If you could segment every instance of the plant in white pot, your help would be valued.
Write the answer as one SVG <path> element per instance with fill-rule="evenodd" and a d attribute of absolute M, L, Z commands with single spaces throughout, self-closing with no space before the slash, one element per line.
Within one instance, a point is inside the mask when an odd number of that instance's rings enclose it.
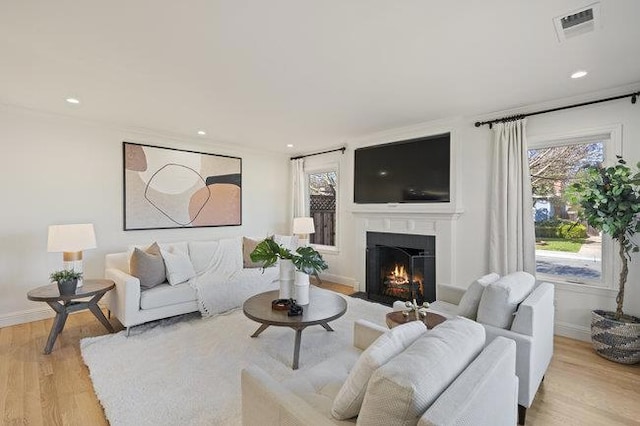
<path fill-rule="evenodd" d="M 627 364 L 634 364 L 640 362 L 640 319 L 631 315 L 625 315 L 623 311 L 625 288 L 629 272 L 628 263 L 632 259 L 632 254 L 639 251 L 638 243 L 632 238 L 640 231 L 640 172 L 633 172 L 622 158 L 618 156 L 618 164 L 606 168 L 590 166 L 586 168 L 582 179 L 571 185 L 570 195 L 573 201 L 578 203 L 581 208 L 580 215 L 590 226 L 611 236 L 618 244 L 618 251 L 622 267 L 619 276 L 619 288 L 616 300 L 616 312 L 601 310 L 592 311 L 591 333 L 593 347 L 599 355 L 616 362 Z M 640 163 L 636 166 L 640 169 Z"/>
<path fill-rule="evenodd" d="M 293 253 L 288 249 L 281 246 L 274 241 L 273 237 L 269 237 L 259 243 L 250 255 L 252 262 L 261 262 L 263 267 L 268 267 L 273 265 L 280 259 L 280 291 L 279 298 L 295 298 L 298 304 L 303 305 L 308 304 L 309 274 L 316 274 L 328 268 L 328 266 L 319 253 L 311 247 L 300 247 Z M 294 288 L 294 268 L 296 269 L 295 274 L 295 291 Z"/>

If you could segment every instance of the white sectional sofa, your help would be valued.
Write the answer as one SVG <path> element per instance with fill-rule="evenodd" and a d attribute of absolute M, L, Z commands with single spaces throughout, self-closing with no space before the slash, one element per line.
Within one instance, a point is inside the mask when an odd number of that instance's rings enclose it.
<path fill-rule="evenodd" d="M 390 330 L 362 320 L 354 323 L 354 347 L 338 353 L 302 374 L 280 381 L 254 366 L 244 369 L 241 376 L 242 396 L 242 421 L 245 426 L 362 424 L 360 425 L 440 425 L 513 426 L 516 422 L 518 380 L 515 371 L 516 350 L 513 340 L 498 337 L 485 347 L 485 332 L 482 326 L 463 317 L 444 322 L 428 332 L 421 322 L 408 323 Z M 423 330 L 415 330 L 420 324 Z"/>
<path fill-rule="evenodd" d="M 130 327 L 147 322 L 200 310 L 204 314 L 213 315 L 240 307 L 247 298 L 258 293 L 278 288 L 278 266 L 263 270 L 255 265 L 244 267 L 247 263 L 243 258 L 243 236 L 229 239 L 159 244 L 162 250 L 187 254 L 194 272 L 198 278 L 206 277 L 209 282 L 205 288 L 194 286 L 192 280 L 172 285 L 166 281 L 148 289 L 141 288 L 140 279 L 130 274 L 130 258 L 134 247 L 126 251 L 106 255 L 105 264 L 105 278 L 113 280 L 117 287 L 107 295 L 107 307 L 129 331 Z M 297 244 L 297 239 L 284 236 L 277 236 L 278 242 L 289 246 Z M 210 303 L 203 305 L 199 292 L 205 293 Z"/>
<path fill-rule="evenodd" d="M 498 337 L 506 337 L 516 342 L 517 353 L 516 364 L 516 373 L 519 379 L 518 403 L 519 407 L 519 424 L 525 424 L 526 409 L 530 407 L 547 370 L 553 354 L 554 322 L 554 285 L 544 282 L 537 282 L 533 276 L 524 272 L 518 272 L 502 277 L 492 274 L 479 278 L 466 290 L 458 287 L 439 285 L 436 290 L 438 300 L 432 303 L 429 309 L 449 318 L 461 315 L 476 321 L 485 328 L 488 343 Z M 404 309 L 404 304 L 395 302 L 394 310 Z"/>

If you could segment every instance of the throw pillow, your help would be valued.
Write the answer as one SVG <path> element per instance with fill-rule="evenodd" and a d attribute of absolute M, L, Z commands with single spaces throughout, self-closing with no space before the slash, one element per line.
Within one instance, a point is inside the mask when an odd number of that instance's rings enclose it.
<path fill-rule="evenodd" d="M 486 286 L 498 280 L 501 277 L 495 273 L 491 273 L 479 278 L 471 284 L 462 297 L 458 306 L 458 315 L 468 318 L 472 320 L 476 320 L 478 308 L 482 294 Z"/>
<path fill-rule="evenodd" d="M 334 418 L 341 420 L 349 419 L 358 415 L 363 402 L 368 383 L 374 371 L 407 348 L 427 330 L 425 324 L 421 321 L 413 321 L 393 328 L 379 337 L 361 354 L 335 398 L 333 403 L 331 412 Z"/>
<path fill-rule="evenodd" d="M 494 283 L 487 285 L 482 295 L 478 309 L 477 317 L 477 321 L 481 323 L 490 325 L 504 329 L 510 329 L 512 324 L 514 315 L 520 302 L 524 300 L 532 290 L 535 284 L 535 279 L 531 274 L 519 271 L 503 277 Z"/>
<path fill-rule="evenodd" d="M 243 237 L 243 268 L 258 268 L 262 267 L 262 262 L 252 262 L 250 255 L 259 243 L 259 241 L 245 237 Z"/>
<path fill-rule="evenodd" d="M 184 282 L 196 276 L 196 273 L 192 264 L 187 254 L 179 250 L 160 250 L 166 266 L 166 273 L 169 284 L 173 286 Z"/>
<path fill-rule="evenodd" d="M 155 241 L 151 246 L 144 250 L 138 248 L 134 248 L 130 258 L 130 274 L 139 279 L 141 289 L 148 289 L 153 287 L 166 281 L 165 263 L 161 254 L 161 249 Z"/>
<path fill-rule="evenodd" d="M 358 418 L 358 424 L 393 425 L 416 425 L 420 417 L 440 395 L 477 356 L 483 349 L 485 341 L 485 331 L 482 325 L 462 317 L 458 317 L 446 321 L 421 336 L 405 350 L 375 371 L 369 382 Z"/>

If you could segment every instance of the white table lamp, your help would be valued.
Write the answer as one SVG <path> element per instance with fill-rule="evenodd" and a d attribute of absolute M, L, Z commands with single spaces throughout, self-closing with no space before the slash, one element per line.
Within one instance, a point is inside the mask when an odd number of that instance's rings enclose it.
<path fill-rule="evenodd" d="M 314 233 L 315 233 L 315 228 L 313 218 L 309 217 L 297 217 L 293 219 L 293 234 L 298 236 L 300 246 L 306 246 L 309 244 L 309 240 L 308 235 Z"/>
<path fill-rule="evenodd" d="M 63 268 L 69 270 L 73 270 L 77 272 L 83 272 L 82 257 L 82 251 L 86 249 L 96 248 L 96 242 L 93 224 L 73 224 L 69 225 L 51 225 L 48 229 L 48 252 L 63 252 Z M 78 280 L 78 287 L 82 286 L 82 280 Z"/>

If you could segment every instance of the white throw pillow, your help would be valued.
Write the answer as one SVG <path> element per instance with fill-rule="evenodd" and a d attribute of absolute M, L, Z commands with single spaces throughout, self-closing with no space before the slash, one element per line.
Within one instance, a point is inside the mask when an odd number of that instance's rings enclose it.
<path fill-rule="evenodd" d="M 510 329 L 513 321 L 513 317 L 517 309 L 519 303 L 523 301 L 531 292 L 535 284 L 535 279 L 531 274 L 520 271 L 508 275 L 503 277 L 494 283 L 488 285 L 483 291 L 478 310 L 477 321 L 481 323 L 490 325 L 504 329 Z"/>
<path fill-rule="evenodd" d="M 377 425 L 416 425 L 419 418 L 440 395 L 477 356 L 483 349 L 485 341 L 485 331 L 482 325 L 462 317 L 458 317 L 446 321 L 421 336 L 404 351 L 376 370 L 370 379 L 358 418 L 358 424 Z"/>
<path fill-rule="evenodd" d="M 333 403 L 331 412 L 334 418 L 341 420 L 349 419 L 358 415 L 362 404 L 369 380 L 375 370 L 400 353 L 422 335 L 427 330 L 425 324 L 421 321 L 414 321 L 394 327 L 379 337 L 361 354 L 335 398 Z"/>
<path fill-rule="evenodd" d="M 161 252 L 165 263 L 167 279 L 170 285 L 176 285 L 185 282 L 194 277 L 195 277 L 196 273 L 188 255 L 181 250 L 166 250 L 162 249 Z"/>
<path fill-rule="evenodd" d="M 497 281 L 501 277 L 496 273 L 491 273 L 479 278 L 470 285 L 462 297 L 458 306 L 457 314 L 472 320 L 476 320 L 478 308 L 484 290 L 487 285 Z"/>

